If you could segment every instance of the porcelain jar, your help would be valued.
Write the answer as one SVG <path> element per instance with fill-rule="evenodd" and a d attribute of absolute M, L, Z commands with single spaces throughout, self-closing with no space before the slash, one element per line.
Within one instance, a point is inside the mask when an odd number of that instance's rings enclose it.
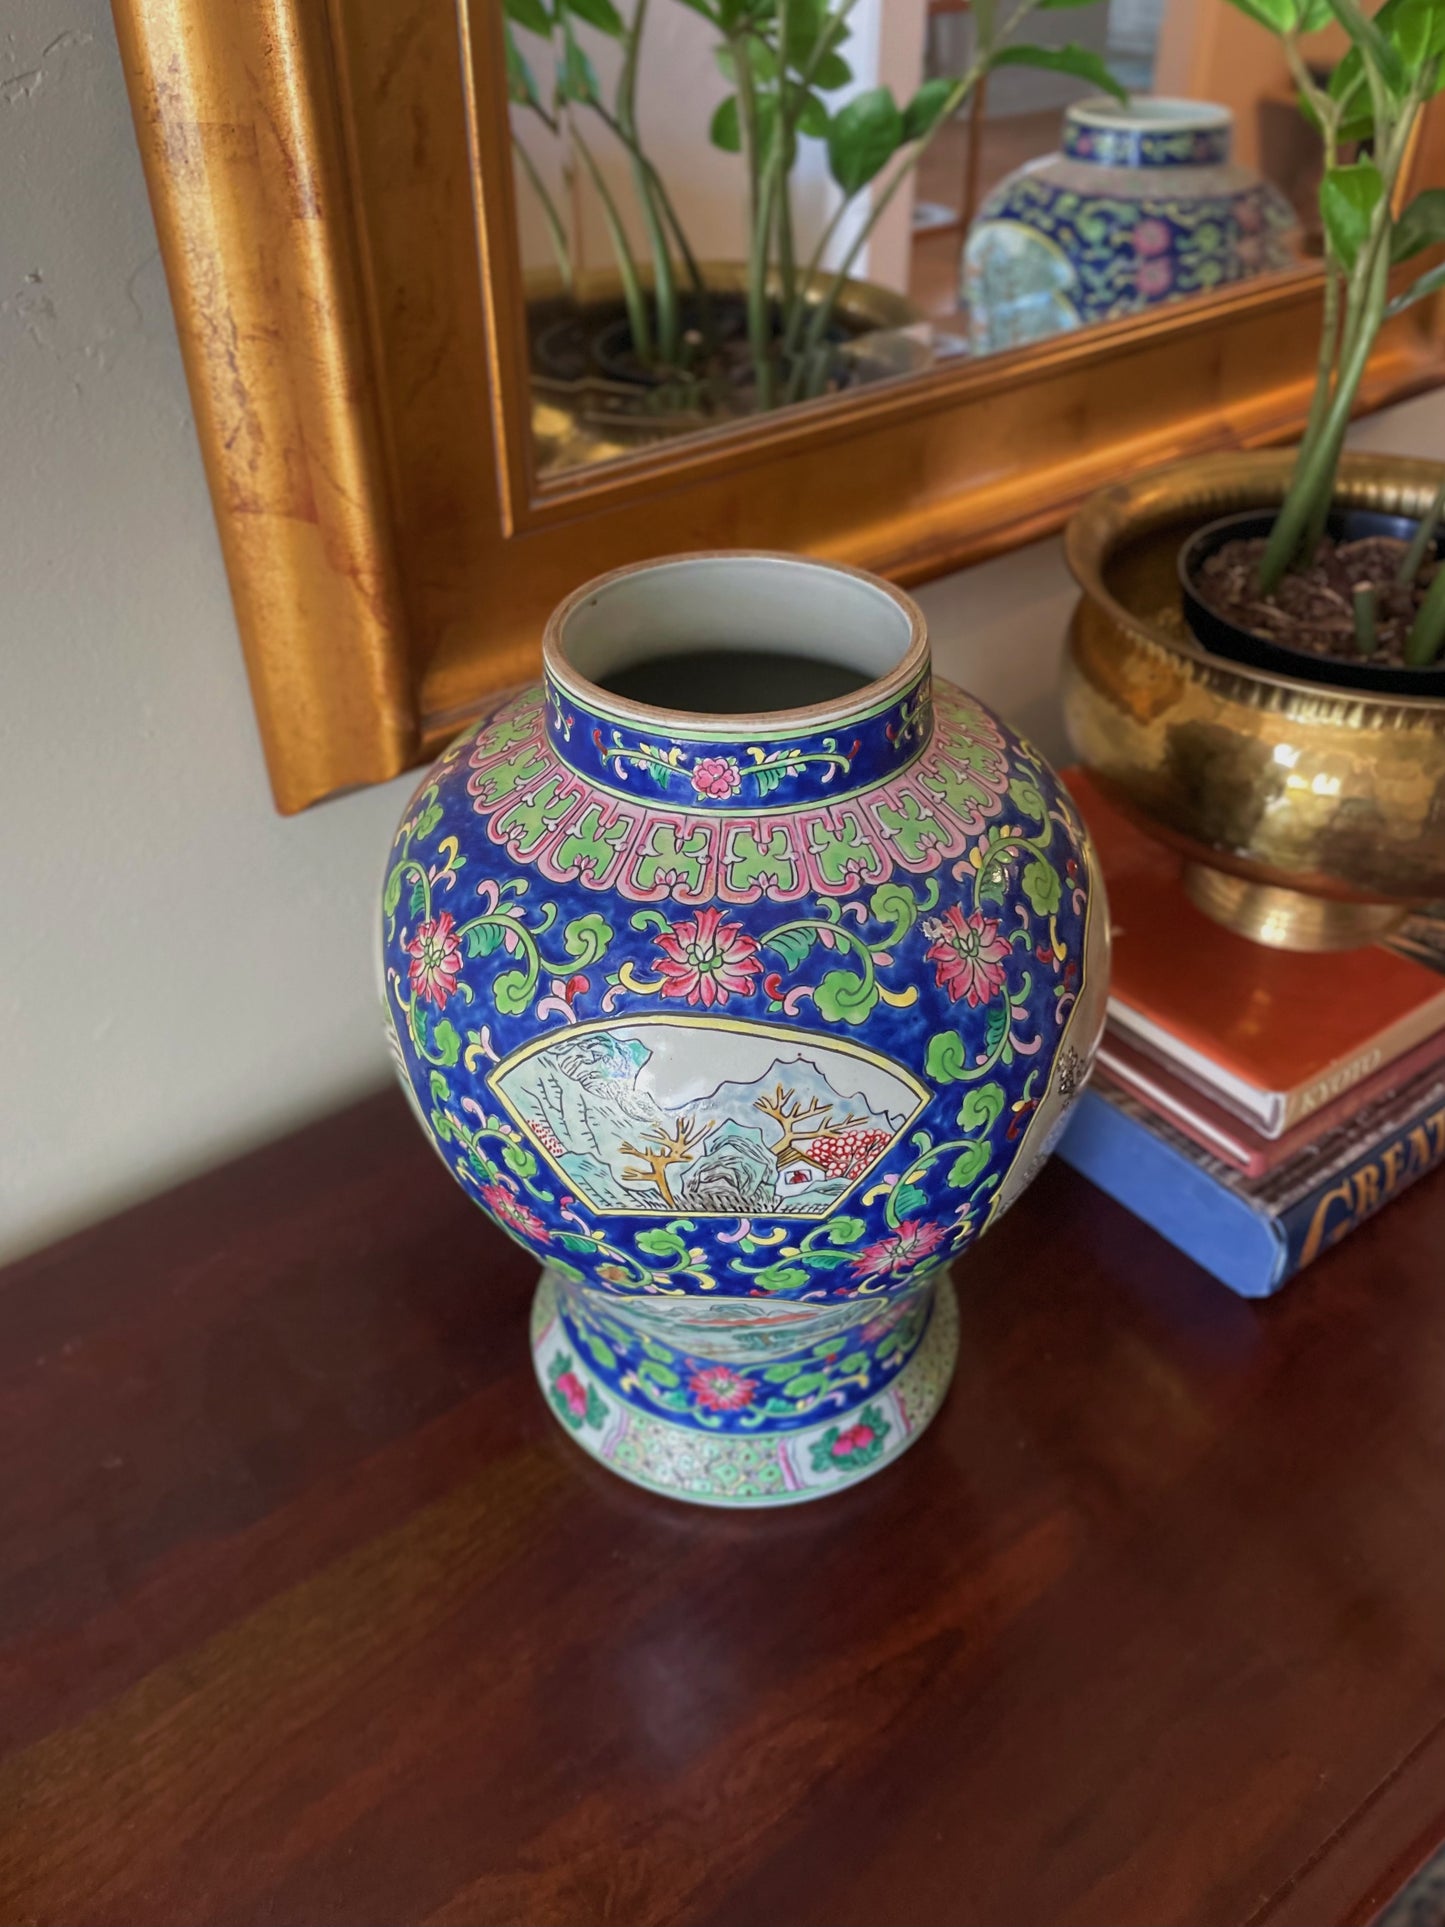
<path fill-rule="evenodd" d="M 964 248 L 963 293 L 974 351 L 995 351 L 1217 288 L 1261 272 L 1288 266 L 1295 257 L 1296 214 L 1280 191 L 1230 159 L 1233 117 L 1226 107 L 1204 102 L 1138 97 L 1125 107 L 1103 96 L 1066 109 L 1062 151 L 1030 163 L 1005 178 L 983 201 Z"/>
<path fill-rule="evenodd" d="M 543 1268 L 531 1320 L 535 1366 L 547 1404 L 578 1445 L 637 1483 L 696 1501 L 750 1506 L 810 1499 L 879 1471 L 915 1439 L 941 1402 L 954 1362 L 958 1313 L 944 1270 L 1011 1205 L 1053 1143 L 1089 1065 L 1104 1015 L 1109 933 L 1104 899 L 1079 815 L 1041 757 L 969 695 L 932 679 L 923 617 L 906 595 L 860 573 L 784 556 L 719 553 L 669 559 L 604 576 L 568 599 L 547 626 L 542 684 L 510 695 L 441 757 L 410 801 L 391 852 L 382 905 L 382 957 L 390 1036 L 421 1123 L 460 1184 Z"/>

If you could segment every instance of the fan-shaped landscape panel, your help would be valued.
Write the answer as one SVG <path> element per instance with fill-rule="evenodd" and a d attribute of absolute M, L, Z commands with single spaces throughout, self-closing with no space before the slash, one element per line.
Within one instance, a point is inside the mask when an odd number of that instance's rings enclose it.
<path fill-rule="evenodd" d="M 926 1089 L 898 1064 L 853 1044 L 809 1032 L 721 1019 L 660 1016 L 568 1028 L 503 1061 L 488 1079 L 494 1092 L 543 1158 L 583 1203 L 598 1213 L 710 1216 L 823 1218 L 872 1171 L 915 1120 L 929 1098 Z"/>

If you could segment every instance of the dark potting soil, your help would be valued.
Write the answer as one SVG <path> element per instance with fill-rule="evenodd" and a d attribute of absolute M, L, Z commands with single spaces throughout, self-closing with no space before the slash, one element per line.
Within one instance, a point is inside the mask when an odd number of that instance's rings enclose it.
<path fill-rule="evenodd" d="M 870 678 L 845 666 L 800 655 L 703 649 L 652 660 L 614 671 L 600 679 L 602 687 L 625 699 L 694 714 L 739 715 L 803 707 L 834 700 L 864 687 Z"/>
<path fill-rule="evenodd" d="M 1404 665 L 1404 647 L 1417 611 L 1439 564 L 1427 556 L 1412 583 L 1398 587 L 1394 577 L 1408 545 L 1392 537 L 1375 536 L 1339 543 L 1325 537 L 1310 568 L 1287 575 L 1271 596 L 1262 595 L 1257 573 L 1267 545 L 1264 538 L 1235 539 L 1224 544 L 1195 571 L 1195 588 L 1215 612 L 1267 639 L 1325 659 L 1358 661 L 1352 592 L 1363 584 L 1376 590 L 1376 646 L 1370 660 L 1384 666 Z"/>

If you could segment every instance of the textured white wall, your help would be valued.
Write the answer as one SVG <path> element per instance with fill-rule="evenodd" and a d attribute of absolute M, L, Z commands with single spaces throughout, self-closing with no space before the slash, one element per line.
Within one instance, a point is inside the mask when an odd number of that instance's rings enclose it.
<path fill-rule="evenodd" d="M 373 1000 L 369 931 L 381 862 L 407 781 L 283 821 L 270 804 L 105 0 L 31 0 L 0 42 L 0 728 L 0 1258 L 16 1254 L 336 1105 L 388 1076 Z M 1062 749 L 1051 687 L 1071 594 L 1055 541 L 932 585 L 924 594 L 943 673 L 972 686 L 1056 754 Z M 1438 396 L 1366 427 L 1375 444 L 1437 453 L 1445 443 L 1445 407 Z"/>

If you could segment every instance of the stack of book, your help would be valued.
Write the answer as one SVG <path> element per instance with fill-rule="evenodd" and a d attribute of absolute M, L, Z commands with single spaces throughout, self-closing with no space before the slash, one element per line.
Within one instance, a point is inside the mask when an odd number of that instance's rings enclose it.
<path fill-rule="evenodd" d="M 1445 1157 L 1445 979 L 1422 944 L 1409 955 L 1380 945 L 1343 953 L 1304 955 L 1268 949 L 1232 935 L 1192 907 L 1179 882 L 1179 860 L 1109 805 L 1083 770 L 1070 770 L 1066 780 L 1092 832 L 1109 893 L 1115 944 L 1108 1021 L 1093 1075 L 1058 1150 L 1060 1156 L 1237 1292 L 1255 1297 L 1269 1294 Z"/>

